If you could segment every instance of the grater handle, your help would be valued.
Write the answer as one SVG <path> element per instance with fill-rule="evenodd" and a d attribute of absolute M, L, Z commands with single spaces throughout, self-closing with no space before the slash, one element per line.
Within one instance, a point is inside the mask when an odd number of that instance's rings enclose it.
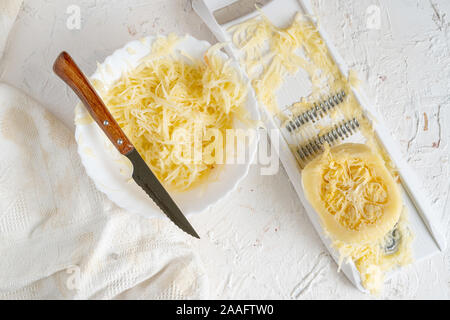
<path fill-rule="evenodd" d="M 191 0 L 191 5 L 194 10 L 204 21 L 216 37 L 219 42 L 229 42 L 229 38 L 223 31 L 221 27 L 217 22 L 213 14 L 210 9 L 206 4 L 204 0 Z M 231 49 L 226 48 L 228 53 L 237 61 L 237 57 Z"/>

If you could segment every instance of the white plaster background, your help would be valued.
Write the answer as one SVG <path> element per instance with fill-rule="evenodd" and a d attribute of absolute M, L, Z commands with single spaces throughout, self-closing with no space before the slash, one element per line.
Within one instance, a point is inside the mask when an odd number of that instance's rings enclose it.
<path fill-rule="evenodd" d="M 449 164 L 450 118 L 450 0 L 313 0 L 314 5 L 321 22 L 347 63 L 358 72 L 369 97 L 376 105 L 396 140 L 400 142 L 402 152 L 418 173 L 449 242 L 450 238 Z M 343 275 L 336 272 L 337 267 L 327 253 L 313 229 L 283 169 L 276 176 L 260 176 L 258 166 L 253 166 L 248 177 L 231 196 L 191 220 L 204 239 L 191 242 L 198 249 L 210 278 L 212 298 L 238 299 L 253 298 L 329 298 L 334 299 L 355 298 L 368 299 L 372 297 L 359 293 Z M 89 75 L 95 70 L 96 63 L 127 42 L 150 34 L 175 32 L 180 34 L 189 33 L 196 37 L 214 42 L 213 36 L 192 10 L 189 0 L 26 0 L 12 31 L 0 69 L 0 79 L 19 87 L 40 101 L 69 126 L 73 126 L 73 107 L 78 99 L 52 74 L 51 67 L 54 59 L 61 50 L 69 51 Z M 403 272 L 388 282 L 382 298 L 450 298 L 450 249 L 444 254 L 406 268 Z M 68 30 L 66 26 L 66 8 L 72 4 L 80 5 L 82 17 L 82 30 Z M 380 30 L 366 29 L 366 8 L 373 4 L 380 6 L 382 17 Z"/>

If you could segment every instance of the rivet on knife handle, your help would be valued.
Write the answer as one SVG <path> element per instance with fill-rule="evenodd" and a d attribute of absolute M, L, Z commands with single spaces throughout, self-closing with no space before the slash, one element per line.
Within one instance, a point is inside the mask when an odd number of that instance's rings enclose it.
<path fill-rule="evenodd" d="M 68 53 L 62 52 L 55 61 L 53 68 L 54 72 L 65 82 L 70 86 L 84 104 L 90 114 L 107 136 L 121 154 L 125 155 L 134 149 L 134 147 L 110 113 L 105 105 L 85 76 L 78 67 Z"/>

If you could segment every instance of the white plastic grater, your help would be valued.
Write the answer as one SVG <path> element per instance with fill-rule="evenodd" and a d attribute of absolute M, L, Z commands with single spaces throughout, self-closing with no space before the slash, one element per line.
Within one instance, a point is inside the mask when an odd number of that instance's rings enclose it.
<path fill-rule="evenodd" d="M 400 149 L 393 140 L 382 122 L 377 120 L 381 118 L 376 110 L 369 104 L 364 92 L 360 89 L 356 90 L 352 88 L 352 92 L 365 113 L 366 118 L 370 119 L 376 135 L 397 168 L 400 176 L 404 197 L 403 201 L 409 213 L 410 226 L 415 236 L 413 243 L 413 254 L 416 261 L 424 259 L 440 251 L 445 250 L 446 240 L 438 231 L 432 217 L 431 207 L 420 187 L 420 182 L 405 160 L 401 156 Z M 315 20 L 310 0 L 240 0 L 192 0 L 192 7 L 208 26 L 220 42 L 227 42 L 226 51 L 235 58 L 240 56 L 239 50 L 232 44 L 230 36 L 227 30 L 232 26 L 259 15 L 256 10 L 246 11 L 257 2 L 265 15 L 277 26 L 284 27 L 289 25 L 296 12 L 301 12 Z M 301 182 L 300 166 L 298 160 L 298 155 L 302 153 L 313 152 L 314 145 L 302 151 L 306 144 L 299 145 L 299 152 L 294 155 L 289 146 L 293 141 L 287 141 L 289 136 L 285 131 L 290 131 L 290 126 L 296 126 L 295 122 L 291 124 L 282 124 L 271 116 L 264 108 L 260 108 L 265 125 L 268 130 L 276 129 L 285 139 L 280 139 L 279 157 L 312 223 L 335 260 L 339 258 L 337 252 L 332 248 L 330 239 L 326 237 L 321 227 L 318 216 L 305 197 Z M 292 81 L 282 88 L 278 97 L 281 106 L 289 106 L 306 93 L 299 89 L 302 83 L 298 81 Z M 318 30 L 343 75 L 348 75 L 348 68 L 322 28 L 318 26 Z M 343 264 L 342 270 L 355 286 L 362 291 L 367 292 L 362 286 L 358 270 L 353 264 Z M 348 120 L 334 125 L 333 129 L 352 128 L 348 122 L 354 119 L 346 119 Z M 244 8 L 244 15 L 238 13 L 239 8 Z M 320 113 L 320 104 L 315 110 Z M 357 143 L 359 138 L 355 135 L 352 139 L 356 139 Z M 217 18 L 224 24 L 219 24 Z"/>

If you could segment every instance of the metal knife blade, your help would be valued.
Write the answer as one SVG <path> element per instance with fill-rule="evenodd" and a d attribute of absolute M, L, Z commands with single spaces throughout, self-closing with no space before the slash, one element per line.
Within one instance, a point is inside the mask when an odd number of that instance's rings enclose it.
<path fill-rule="evenodd" d="M 200 238 L 189 222 L 168 193 L 150 169 L 135 148 L 131 151 L 125 155 L 131 162 L 133 165 L 133 172 L 132 176 L 135 181 L 153 200 L 173 223 L 185 232 L 196 238 Z"/>
<path fill-rule="evenodd" d="M 274 0 L 238 0 L 229 5 L 214 11 L 213 14 L 218 23 L 222 25 L 235 20 L 239 18 L 249 14 L 255 11 L 257 7 L 261 8 Z"/>

